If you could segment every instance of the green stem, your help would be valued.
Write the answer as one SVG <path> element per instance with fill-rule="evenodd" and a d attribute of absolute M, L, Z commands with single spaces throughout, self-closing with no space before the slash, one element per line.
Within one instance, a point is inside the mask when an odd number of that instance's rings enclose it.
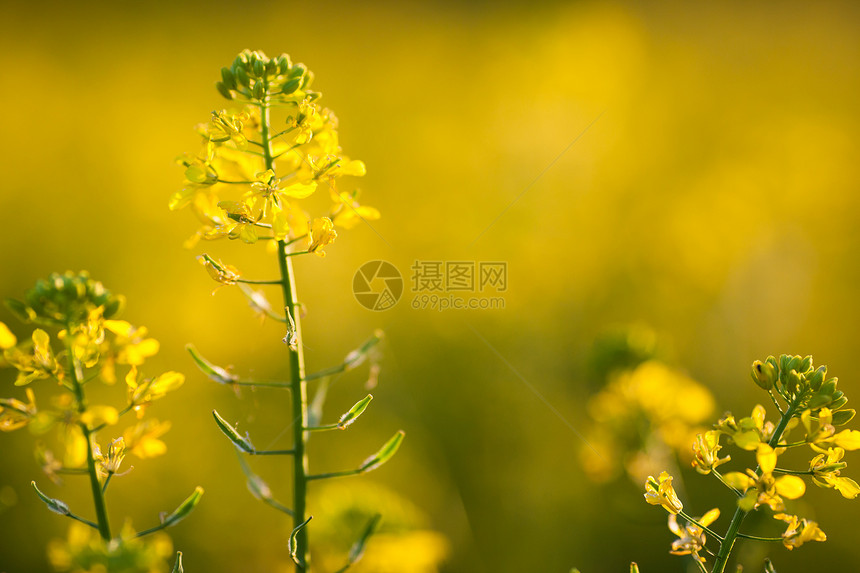
<path fill-rule="evenodd" d="M 363 471 L 360 467 L 356 469 L 319 474 L 311 475 L 307 477 L 308 481 L 327 479 L 357 475 L 363 473 Z"/>
<path fill-rule="evenodd" d="M 95 431 L 90 430 L 85 423 L 79 423 L 87 445 L 87 471 L 89 475 L 99 534 L 104 541 L 111 541 L 111 536 L 103 491 L 98 476 L 94 454 L 93 444 L 95 437 Z M 74 353 L 71 341 L 71 326 L 67 325 L 66 349 L 68 357 L 69 372 L 77 403 L 78 412 L 81 416 L 87 409 L 85 396 L 81 380 L 83 379 L 80 365 L 74 357 Z"/>
<path fill-rule="evenodd" d="M 711 573 L 723 573 L 726 566 L 736 538 L 743 536 L 739 531 L 740 527 L 748 512 L 738 507 L 737 507 L 722 542 Z M 770 440 L 768 445 L 772 447 L 776 447 L 789 422 L 794 416 L 795 410 L 800 402 L 800 396 L 796 400 L 789 404 L 788 408 L 783 414 Z M 761 468 L 757 466 L 755 472 L 759 477 L 761 474 Z"/>
<path fill-rule="evenodd" d="M 254 450 L 248 453 L 251 455 L 295 455 L 295 450 L 291 449 L 289 450 Z"/>
<path fill-rule="evenodd" d="M 299 314 L 296 310 L 297 304 L 295 280 L 291 261 L 288 255 L 285 240 L 278 240 L 278 258 L 280 273 L 280 281 L 287 315 L 292 318 L 292 324 L 288 326 L 288 336 L 292 336 L 297 343 L 286 346 L 289 357 L 294 446 L 293 463 L 293 489 L 294 499 L 292 512 L 294 527 L 298 527 L 306 521 L 306 500 L 309 469 L 306 447 L 306 436 L 304 429 L 308 424 L 307 387 L 304 378 L 304 358 Z M 269 136 L 270 122 L 269 106 L 261 102 L 261 131 L 266 169 L 274 169 L 274 160 L 271 149 L 271 140 Z M 296 554 L 297 558 L 296 573 L 307 573 L 309 561 L 307 528 L 303 527 L 296 534 Z"/>

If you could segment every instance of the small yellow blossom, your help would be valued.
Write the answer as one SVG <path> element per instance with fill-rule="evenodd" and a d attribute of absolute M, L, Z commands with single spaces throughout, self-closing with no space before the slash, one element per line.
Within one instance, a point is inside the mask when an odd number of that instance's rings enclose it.
<path fill-rule="evenodd" d="M 12 347 L 4 352 L 4 356 L 9 363 L 19 371 L 15 382 L 15 386 L 24 386 L 38 379 L 46 379 L 52 377 L 60 379 L 63 377 L 63 368 L 57 361 L 51 348 L 49 335 L 43 329 L 35 329 L 32 335 L 32 354 L 27 354 L 17 347 Z"/>
<path fill-rule="evenodd" d="M 801 422 L 806 431 L 805 441 L 811 444 L 825 441 L 835 435 L 835 428 L 832 423 L 832 413 L 830 409 L 826 408 L 822 408 L 815 414 L 809 409 L 804 410 L 800 415 Z"/>
<path fill-rule="evenodd" d="M 702 564 L 706 559 L 698 554 L 705 547 L 706 539 L 703 528 L 694 523 L 688 522 L 682 529 L 677 522 L 676 514 L 670 514 L 668 520 L 669 529 L 679 538 L 672 543 L 672 548 L 670 553 L 674 555 L 691 555 Z M 706 513 L 703 517 L 695 519 L 703 526 L 707 527 L 711 524 L 719 517 L 720 513 L 719 509 L 715 508 Z"/>
<path fill-rule="evenodd" d="M 143 538 L 138 538 L 130 523 L 126 523 L 118 537 L 108 542 L 103 541 L 96 530 L 79 522 L 73 522 L 71 526 L 66 540 L 53 539 L 48 546 L 48 559 L 56 570 L 84 573 L 103 573 L 116 570 L 139 573 L 164 573 L 167 559 L 173 555 L 173 547 L 169 536 L 162 532 Z"/>
<path fill-rule="evenodd" d="M 185 379 L 183 375 L 177 372 L 171 371 L 162 374 L 154 378 L 150 379 L 139 380 L 137 368 L 133 366 L 130 370 L 125 379 L 128 389 L 129 399 L 129 403 L 134 405 L 134 408 L 139 411 L 142 406 L 146 406 L 153 401 L 166 395 L 167 393 L 177 389 L 183 385 Z"/>
<path fill-rule="evenodd" d="M 646 492 L 644 495 L 646 502 L 653 505 L 660 505 L 673 514 L 677 514 L 683 509 L 683 505 L 679 499 L 672 485 L 673 477 L 664 471 L 659 476 L 659 482 L 652 476 L 648 476 L 645 485 Z"/>
<path fill-rule="evenodd" d="M 813 474 L 813 482 L 820 487 L 835 489 L 847 499 L 855 499 L 860 493 L 860 486 L 852 479 L 840 476 L 840 471 L 848 465 L 841 460 L 845 452 L 842 448 L 837 447 L 828 449 L 826 453 L 819 454 L 811 460 L 809 469 Z"/>
<path fill-rule="evenodd" d="M 240 276 L 239 270 L 230 265 L 227 265 L 204 254 L 198 257 L 198 261 L 204 266 L 211 277 L 218 282 L 225 285 L 232 285 L 236 284 Z"/>
<path fill-rule="evenodd" d="M 244 122 L 248 120 L 249 116 L 244 112 L 237 114 L 229 114 L 225 111 L 212 111 L 212 118 L 206 130 L 209 140 L 215 143 L 224 143 L 229 141 L 233 142 L 237 149 L 245 149 L 247 146 L 247 139 L 244 132 Z"/>
<path fill-rule="evenodd" d="M 775 512 L 784 511 L 785 507 L 783 499 L 797 499 L 803 496 L 806 490 L 805 482 L 800 477 L 793 475 L 784 475 L 775 478 L 772 473 L 776 466 L 777 452 L 767 444 L 760 444 L 757 450 L 756 459 L 762 472 L 759 476 L 752 470 L 748 469 L 746 473 L 736 472 L 731 472 L 723 476 L 726 483 L 746 495 L 738 501 L 738 505 L 746 511 L 750 511 L 762 504 L 766 504 Z"/>
<path fill-rule="evenodd" d="M 698 434 L 696 438 L 696 442 L 693 447 L 694 455 L 692 465 L 698 473 L 707 474 L 720 465 L 727 462 L 731 459 L 729 455 L 719 459 L 718 454 L 722 446 L 719 443 L 720 432 L 713 430 L 702 434 Z"/>
<path fill-rule="evenodd" d="M 149 419 L 129 428 L 123 433 L 123 437 L 126 448 L 130 450 L 136 456 L 142 459 L 156 457 L 166 452 L 166 445 L 159 438 L 170 429 L 170 422 L 159 422 L 154 419 Z"/>
<path fill-rule="evenodd" d="M 332 221 L 327 217 L 315 218 L 310 227 L 309 238 L 310 244 L 308 248 L 308 252 L 314 253 L 321 257 L 325 256 L 323 248 L 332 243 L 337 238 L 337 234 L 334 228 Z"/>
<path fill-rule="evenodd" d="M 738 447 L 750 451 L 757 450 L 760 444 L 768 442 L 774 431 L 773 423 L 765 420 L 766 412 L 765 407 L 756 404 L 750 417 L 742 418 L 736 422 L 732 414 L 727 414 L 716 424 L 715 429 L 729 436 Z"/>
<path fill-rule="evenodd" d="M 111 442 L 106 452 L 103 454 L 97 444 L 94 449 L 94 454 L 96 458 L 97 466 L 100 476 L 104 478 L 112 474 L 117 474 L 125 456 L 125 443 L 123 437 L 119 437 Z"/>
<path fill-rule="evenodd" d="M 35 401 L 35 394 L 31 388 L 27 388 L 25 392 L 28 400 L 27 404 L 14 398 L 0 399 L 0 430 L 5 432 L 12 431 L 25 426 L 36 416 L 37 412 Z"/>
<path fill-rule="evenodd" d="M 80 416 L 80 421 L 91 429 L 103 425 L 113 425 L 117 423 L 119 415 L 115 407 L 104 405 L 90 405 Z"/>
<path fill-rule="evenodd" d="M 816 522 L 805 519 L 799 519 L 796 515 L 778 514 L 773 517 L 788 523 L 788 527 L 782 535 L 783 543 L 786 548 L 791 550 L 802 545 L 806 542 L 813 541 L 826 541 L 826 534 L 819 528 Z"/>
<path fill-rule="evenodd" d="M 334 225 L 348 229 L 353 227 L 363 220 L 366 221 L 376 220 L 380 218 L 380 214 L 378 210 L 372 207 L 360 205 L 357 200 L 357 193 L 350 194 L 345 192 L 337 193 L 333 188 L 331 195 L 334 203 L 330 216 Z"/>

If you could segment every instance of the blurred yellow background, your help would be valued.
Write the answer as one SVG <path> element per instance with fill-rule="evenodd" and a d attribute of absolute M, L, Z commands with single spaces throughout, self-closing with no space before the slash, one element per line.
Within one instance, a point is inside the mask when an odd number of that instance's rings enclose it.
<path fill-rule="evenodd" d="M 259 278 L 277 272 L 263 249 L 220 243 L 181 248 L 197 226 L 189 212 L 169 213 L 166 199 L 184 180 L 173 158 L 200 145 L 192 127 L 226 104 L 213 87 L 220 70 L 243 48 L 288 54 L 314 71 L 323 102 L 340 117 L 340 141 L 347 155 L 367 162 L 362 199 L 382 212 L 380 221 L 343 232 L 325 257 L 297 261 L 300 297 L 310 309 L 304 323 L 310 370 L 333 365 L 377 328 L 385 329 L 384 361 L 373 405 L 351 431 L 314 437 L 310 464 L 323 471 L 352 467 L 400 427 L 407 431 L 403 449 L 389 465 L 353 483 L 385 486 L 403 495 L 450 544 L 444 571 L 619 572 L 635 559 L 645 571 L 683 570 L 683 559 L 670 556 L 664 511 L 644 505 L 640 486 L 623 481 L 600 487 L 588 481 L 579 460 L 580 438 L 527 387 L 530 383 L 578 431 L 588 426 L 585 403 L 596 388 L 587 373 L 594 338 L 619 322 L 649 324 L 671 343 L 672 360 L 713 391 L 719 407 L 745 416 L 764 397 L 748 379 L 749 364 L 772 353 L 811 354 L 837 376 L 848 397 L 860 401 L 860 365 L 857 360 L 860 145 L 860 8 L 847 2 L 728 3 L 694 7 L 672 3 L 383 3 L 153 3 L 86 5 L 4 2 L 0 39 L 3 175 L 0 183 L 2 298 L 18 296 L 51 271 L 87 269 L 109 288 L 129 298 L 124 319 L 147 326 L 163 347 L 151 371 L 174 369 L 188 373 L 187 385 L 151 409 L 153 417 L 172 420 L 167 456 L 142 462 L 110 491 L 113 522 L 128 514 L 144 528 L 200 484 L 208 492 L 193 516 L 169 531 L 188 571 L 288 571 L 288 521 L 250 497 L 231 448 L 210 419 L 212 407 L 282 447 L 288 396 L 260 389 L 237 398 L 197 373 L 183 347 L 191 341 L 209 358 L 266 380 L 285 371 L 281 326 L 256 320 L 238 290 L 219 290 L 193 258 L 205 250 Z M 407 275 L 414 260 L 506 261 L 510 280 L 503 310 L 433 312 L 411 308 L 409 291 L 394 309 L 374 314 L 358 305 L 351 292 L 352 275 L 363 262 L 388 259 Z M 29 489 L 30 479 L 45 481 L 32 457 L 33 436 L 21 432 L 0 435 L 0 486 L 14 490 L 0 516 L 0 572 L 46 572 L 45 542 L 64 535 L 69 523 L 45 510 Z M 771 552 L 780 573 L 814 570 L 822 561 L 860 570 L 854 506 L 831 491 L 812 490 L 805 509 L 829 535 L 827 543 Z M 334 416 L 363 396 L 364 370 L 343 376 L 332 390 L 327 412 Z M 688 507 L 700 515 L 722 491 L 690 471 Z M 281 498 L 289 498 L 285 460 L 251 460 Z M 89 507 L 86 484 L 72 480 L 52 491 L 73 506 Z M 739 553 L 753 572 L 761 568 L 752 546 Z M 0 316 L 19 336 L 27 332 L 4 307 Z M 2 372 L 2 395 L 12 394 L 12 372 Z"/>

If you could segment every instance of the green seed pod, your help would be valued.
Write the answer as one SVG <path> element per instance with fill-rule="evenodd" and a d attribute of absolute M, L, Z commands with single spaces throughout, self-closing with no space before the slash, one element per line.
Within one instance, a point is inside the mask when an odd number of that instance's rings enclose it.
<path fill-rule="evenodd" d="M 171 573 L 184 573 L 184 570 L 182 562 L 182 552 L 177 552 L 175 562 Z"/>
<path fill-rule="evenodd" d="M 808 355 L 801 360 L 797 369 L 801 373 L 805 373 L 813 369 L 813 359 L 811 355 Z"/>
<path fill-rule="evenodd" d="M 218 426 L 221 430 L 236 447 L 247 453 L 251 453 L 255 451 L 255 449 L 248 438 L 240 435 L 237 430 L 218 414 L 217 410 L 213 410 L 213 415 Z"/>
<path fill-rule="evenodd" d="M 847 404 L 848 400 L 844 395 L 837 397 L 834 394 L 833 400 L 830 405 L 831 409 L 835 410 L 841 408 L 846 404 Z"/>
<path fill-rule="evenodd" d="M 369 394 L 358 402 L 347 412 L 341 416 L 337 425 L 339 429 L 344 429 L 357 420 L 366 409 L 373 398 L 372 394 Z"/>
<path fill-rule="evenodd" d="M 294 78 L 287 81 L 282 87 L 282 93 L 285 95 L 289 95 L 295 92 L 299 87 L 301 83 L 301 78 Z"/>
<path fill-rule="evenodd" d="M 176 508 L 171 514 L 164 518 L 162 523 L 166 526 L 170 526 L 174 525 L 189 515 L 199 502 L 204 492 L 203 488 L 198 486 L 193 493 Z"/>
<path fill-rule="evenodd" d="M 360 472 L 369 472 L 379 467 L 392 458 L 399 448 L 405 434 L 404 430 L 400 430 L 390 439 L 374 454 L 365 460 L 360 467 Z"/>
<path fill-rule="evenodd" d="M 66 516 L 70 515 L 70 510 L 67 504 L 63 501 L 46 496 L 36 485 L 35 481 L 31 481 L 31 485 L 34 489 L 37 495 L 46 505 L 50 511 Z"/>
<path fill-rule="evenodd" d="M 852 420 L 856 414 L 856 411 L 853 409 L 846 409 L 842 410 L 838 410 L 832 414 L 832 422 L 834 426 L 840 426 L 845 424 Z"/>
<path fill-rule="evenodd" d="M 278 75 L 278 64 L 277 60 L 273 59 L 266 62 L 266 76 L 271 77 Z"/>

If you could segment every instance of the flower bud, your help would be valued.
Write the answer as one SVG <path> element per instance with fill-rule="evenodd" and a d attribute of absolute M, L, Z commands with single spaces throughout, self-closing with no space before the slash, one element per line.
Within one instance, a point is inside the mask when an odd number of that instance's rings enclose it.
<path fill-rule="evenodd" d="M 250 79 L 244 66 L 238 66 L 234 71 L 235 78 L 238 86 L 250 87 Z"/>
<path fill-rule="evenodd" d="M 839 426 L 844 425 L 853 419 L 856 413 L 855 409 L 845 409 L 836 411 L 832 415 L 832 424 L 835 426 Z"/>
<path fill-rule="evenodd" d="M 265 84 L 261 81 L 257 81 L 254 85 L 252 89 L 252 95 L 255 99 L 262 100 L 265 96 Z"/>
<path fill-rule="evenodd" d="M 812 390 L 817 391 L 820 389 L 822 384 L 825 379 L 826 375 L 826 366 L 820 366 L 809 379 L 809 384 Z"/>
<path fill-rule="evenodd" d="M 773 386 L 777 378 L 777 374 L 776 370 L 772 364 L 768 362 L 762 362 L 757 360 L 753 363 L 751 375 L 754 382 L 760 387 L 765 390 L 770 390 Z"/>
<path fill-rule="evenodd" d="M 254 58 L 252 66 L 253 76 L 260 78 L 264 77 L 266 69 L 265 63 L 261 60 Z"/>
<path fill-rule="evenodd" d="M 299 87 L 301 83 L 301 78 L 294 78 L 287 81 L 282 87 L 282 93 L 285 95 L 289 95 L 295 92 Z"/>
<path fill-rule="evenodd" d="M 216 87 L 217 91 L 224 97 L 229 100 L 233 100 L 233 96 L 229 89 L 225 85 L 225 84 L 221 82 L 217 82 Z"/>
<path fill-rule="evenodd" d="M 229 89 L 234 89 L 237 87 L 235 78 L 232 72 L 229 68 L 223 67 L 222 66 L 221 71 L 222 80 L 225 86 Z"/>

